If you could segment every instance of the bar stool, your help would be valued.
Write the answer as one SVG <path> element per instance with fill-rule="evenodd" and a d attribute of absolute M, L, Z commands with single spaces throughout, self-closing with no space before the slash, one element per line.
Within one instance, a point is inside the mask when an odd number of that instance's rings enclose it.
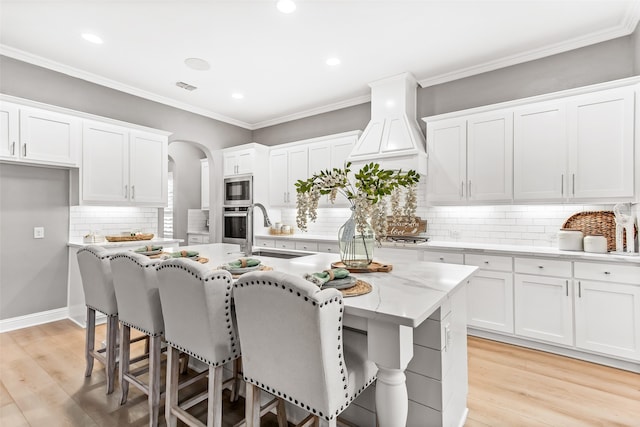
<path fill-rule="evenodd" d="M 222 389 L 229 386 L 232 391 L 232 402 L 238 397 L 238 364 L 240 356 L 240 348 L 236 332 L 235 321 L 231 304 L 232 278 L 229 272 L 213 270 L 191 260 L 181 259 L 170 259 L 163 262 L 156 268 L 165 325 L 165 339 L 169 347 L 168 354 L 165 406 L 165 417 L 169 426 L 176 427 L 178 418 L 189 426 L 205 427 L 203 423 L 187 412 L 190 407 L 208 398 L 208 412 L 206 426 L 222 426 Z M 208 370 L 200 374 L 208 376 L 208 390 L 180 405 L 178 401 L 178 371 L 177 356 L 180 351 L 184 352 L 208 365 Z M 233 361 L 233 377 L 223 382 L 223 365 Z"/>
<path fill-rule="evenodd" d="M 236 282 L 233 290 L 240 343 L 243 355 L 243 374 L 246 385 L 246 418 L 248 427 L 260 426 L 259 407 L 261 389 L 304 409 L 311 414 L 298 425 L 305 426 L 318 422 L 323 426 L 336 426 L 337 418 L 362 391 L 375 381 L 377 372 L 375 363 L 367 359 L 367 342 L 365 334 L 342 329 L 343 307 L 342 293 L 335 289 L 321 289 L 300 277 L 273 271 L 247 273 Z"/>
<path fill-rule="evenodd" d="M 107 251 L 102 247 L 90 245 L 80 249 L 77 253 L 77 258 L 81 275 L 86 307 L 87 307 L 85 354 L 86 362 L 85 377 L 91 376 L 95 359 L 104 365 L 107 385 L 107 395 L 114 391 L 116 360 L 116 346 L 118 327 L 118 307 L 114 288 L 111 268 Z M 95 351 L 95 344 L 96 310 L 107 316 L 106 348 Z"/>
<path fill-rule="evenodd" d="M 110 262 L 113 275 L 113 282 L 118 303 L 120 327 L 120 361 L 119 378 L 122 390 L 121 404 L 126 403 L 129 389 L 129 383 L 133 384 L 148 396 L 148 400 L 150 416 L 149 425 L 157 427 L 161 395 L 160 389 L 161 373 L 161 345 L 164 328 L 164 324 L 155 267 L 159 264 L 160 260 L 152 260 L 145 256 L 130 251 L 117 253 L 110 258 Z M 130 331 L 132 327 L 149 337 L 149 366 L 130 371 Z M 148 384 L 144 383 L 137 377 L 148 370 Z"/>

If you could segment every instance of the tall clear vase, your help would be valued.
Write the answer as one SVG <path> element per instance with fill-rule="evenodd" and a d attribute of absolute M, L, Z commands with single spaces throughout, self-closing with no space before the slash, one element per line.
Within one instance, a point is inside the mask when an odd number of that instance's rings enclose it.
<path fill-rule="evenodd" d="M 362 231 L 358 230 L 355 218 L 355 208 L 351 207 L 351 217 L 342 225 L 338 232 L 338 238 L 341 261 L 349 268 L 366 268 L 373 261 L 373 253 L 375 245 L 375 235 L 373 230 L 368 222 Z"/>

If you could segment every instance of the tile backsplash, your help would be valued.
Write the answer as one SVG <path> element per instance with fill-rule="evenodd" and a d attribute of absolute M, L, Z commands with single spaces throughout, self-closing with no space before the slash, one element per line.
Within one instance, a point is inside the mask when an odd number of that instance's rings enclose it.
<path fill-rule="evenodd" d="M 522 205 L 419 207 L 416 213 L 423 219 L 427 219 L 427 233 L 434 241 L 449 241 L 482 242 L 496 244 L 541 246 L 555 246 L 557 242 L 557 232 L 568 217 L 578 212 L 587 211 L 612 210 L 614 205 L 575 205 Z M 315 223 L 309 223 L 307 235 L 336 235 L 339 228 L 350 216 L 350 209 L 318 209 L 318 217 Z M 282 223 L 295 224 L 296 209 L 282 209 Z M 305 235 L 300 230 L 296 229 L 296 234 Z"/>
<path fill-rule="evenodd" d="M 158 208 L 122 207 L 88 206 L 70 206 L 70 219 L 69 236 L 70 240 L 76 240 L 80 239 L 91 232 L 105 236 L 108 235 L 120 235 L 120 233 L 129 231 L 158 234 Z"/>

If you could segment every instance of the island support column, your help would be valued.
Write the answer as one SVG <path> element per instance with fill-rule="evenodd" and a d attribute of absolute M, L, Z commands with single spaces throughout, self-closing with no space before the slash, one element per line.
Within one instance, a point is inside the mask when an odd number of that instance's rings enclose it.
<path fill-rule="evenodd" d="M 379 427 L 393 427 L 406 426 L 408 411 L 408 396 L 406 382 L 405 370 L 413 355 L 413 328 L 382 321 L 370 319 L 368 323 L 368 357 L 375 362 L 378 367 L 378 373 L 376 385 L 376 414 Z"/>

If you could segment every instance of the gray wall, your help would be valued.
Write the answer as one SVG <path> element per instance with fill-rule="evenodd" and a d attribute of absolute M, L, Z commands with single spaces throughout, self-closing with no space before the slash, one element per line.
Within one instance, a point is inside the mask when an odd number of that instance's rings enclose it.
<path fill-rule="evenodd" d="M 634 75 L 640 75 L 640 22 L 637 26 L 633 35 L 633 50 L 635 59 L 634 70 Z"/>
<path fill-rule="evenodd" d="M 67 276 L 68 254 L 66 245 L 60 243 L 68 240 L 69 208 L 69 174 L 68 170 L 13 165 L 0 163 L 0 320 L 28 314 L 66 307 L 67 303 Z M 45 228 L 45 239 L 33 239 L 33 229 L 37 225 Z"/>
<path fill-rule="evenodd" d="M 180 206 L 180 210 L 174 210 L 174 237 L 183 239 L 187 242 L 187 209 L 201 209 L 201 187 L 200 170 L 201 166 L 200 159 L 206 157 L 203 151 L 192 144 L 184 142 L 176 141 L 169 145 L 169 155 L 173 160 L 174 164 L 173 168 L 174 178 L 174 206 Z"/>

